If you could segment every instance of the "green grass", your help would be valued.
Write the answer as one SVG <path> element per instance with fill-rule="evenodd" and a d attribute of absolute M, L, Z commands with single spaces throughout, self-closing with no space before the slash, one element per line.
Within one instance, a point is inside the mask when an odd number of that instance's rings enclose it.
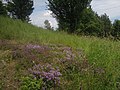
<path fill-rule="evenodd" d="M 0 16 L 0 39 L 3 40 L 12 40 L 18 43 L 22 44 L 33 43 L 45 45 L 55 44 L 56 45 L 62 45 L 71 47 L 75 49 L 80 49 L 84 50 L 84 52 L 90 64 L 96 67 L 105 68 L 106 72 L 106 73 L 104 76 L 105 80 L 111 81 L 106 83 L 110 83 L 109 85 L 105 84 L 104 85 L 102 84 L 106 82 L 102 82 L 102 80 L 98 85 L 98 80 L 97 82 L 98 77 L 96 78 L 93 76 L 88 74 L 87 77 L 79 78 L 79 75 L 78 75 L 72 78 L 75 78 L 71 87 L 66 87 L 69 89 L 67 90 L 76 90 L 79 88 L 75 89 L 74 88 L 74 86 L 78 84 L 79 84 L 79 80 L 83 81 L 84 85 L 82 86 L 85 86 L 83 90 L 116 90 L 116 83 L 119 83 L 119 88 L 118 90 L 120 89 L 120 81 L 116 81 L 120 78 L 120 44 L 119 40 L 118 42 L 107 39 L 102 39 L 94 37 L 87 37 L 72 35 L 62 32 L 55 32 L 47 30 L 44 30 L 41 28 L 36 27 L 30 24 L 24 23 L 22 21 L 9 19 L 10 18 Z M 86 82 L 88 81 L 94 83 L 90 85 L 93 85 L 91 86 L 90 87 L 88 82 L 87 84 Z M 92 78 L 94 79 L 91 79 Z"/>
<path fill-rule="evenodd" d="M 33 42 L 33 43 L 50 44 L 61 44 L 75 48 L 79 48 L 83 49 L 91 61 L 98 61 L 100 60 L 108 62 L 112 60 L 119 60 L 120 58 L 120 42 L 116 42 L 106 39 L 102 39 L 94 37 L 81 37 L 74 35 L 69 35 L 63 32 L 53 32 L 48 30 L 44 30 L 40 28 L 34 26 L 30 24 L 24 23 L 18 20 L 13 20 L 8 18 L 0 17 L 0 39 L 4 39 L 17 40 L 20 42 L 25 43 Z"/>

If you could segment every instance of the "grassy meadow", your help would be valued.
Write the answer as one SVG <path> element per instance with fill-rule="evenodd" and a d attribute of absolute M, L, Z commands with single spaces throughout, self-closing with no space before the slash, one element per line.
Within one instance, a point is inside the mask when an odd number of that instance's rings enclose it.
<path fill-rule="evenodd" d="M 26 85 L 22 83 L 25 80 L 21 78 L 32 77 L 30 76 L 34 73 L 30 73 L 28 69 L 34 67 L 34 65 L 43 65 L 50 64 L 52 68 L 53 67 L 57 67 L 59 68 L 59 72 L 62 74 L 59 78 L 59 85 L 54 83 L 54 85 L 53 85 L 48 81 L 39 81 L 43 84 L 39 84 L 39 82 L 35 81 L 32 82 L 37 82 L 39 87 L 43 90 L 43 87 L 46 87 L 45 90 L 120 90 L 120 42 L 118 41 L 114 41 L 107 39 L 102 39 L 95 37 L 87 37 L 74 35 L 70 35 L 64 32 L 53 31 L 45 30 L 41 28 L 39 28 L 30 24 L 24 23 L 22 21 L 10 19 L 9 18 L 0 16 L 0 90 L 41 90 L 35 87 L 32 89 L 26 89 L 26 88 L 29 83 Z M 33 86 L 28 86 L 31 87 Z"/>

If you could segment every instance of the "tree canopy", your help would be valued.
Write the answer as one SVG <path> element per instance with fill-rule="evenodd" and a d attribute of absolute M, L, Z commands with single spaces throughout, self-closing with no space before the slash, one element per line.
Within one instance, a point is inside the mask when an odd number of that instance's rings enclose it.
<path fill-rule="evenodd" d="M 106 13 L 102 15 L 101 14 L 101 18 L 100 16 L 102 23 L 102 27 L 103 25 L 102 29 L 102 33 L 103 37 L 108 37 L 110 34 L 112 25 L 110 20 L 109 17 L 109 15 L 108 17 Z"/>
<path fill-rule="evenodd" d="M 8 10 L 12 16 L 13 18 L 20 19 L 23 21 L 27 21 L 28 22 L 30 20 L 29 15 L 31 15 L 31 13 L 32 13 L 34 8 L 33 7 L 33 0 L 11 0 L 13 1 L 9 1 L 8 4 Z"/>
<path fill-rule="evenodd" d="M 53 30 L 53 26 L 52 28 L 51 25 L 49 21 L 47 20 L 44 21 L 45 27 L 45 28 L 49 30 Z"/>
<path fill-rule="evenodd" d="M 2 1 L 0 1 L 0 15 L 7 15 L 6 7 L 3 5 Z"/>
<path fill-rule="evenodd" d="M 65 29 L 70 33 L 73 33 L 77 28 L 78 30 L 78 26 L 81 18 L 80 17 L 81 14 L 83 10 L 90 6 L 90 4 L 91 0 L 48 0 L 49 4 L 48 2 L 49 11 L 50 9 L 53 13 L 53 17 L 55 17 L 58 22 L 60 26 L 64 25 L 68 28 L 62 28 Z"/>
<path fill-rule="evenodd" d="M 88 35 L 100 36 L 101 25 L 101 21 L 100 18 L 97 13 L 94 12 L 90 6 L 89 8 L 85 9 L 80 16 L 81 20 L 80 19 L 79 27 L 76 31 L 77 34 Z"/>
<path fill-rule="evenodd" d="M 113 29 L 112 34 L 116 39 L 120 39 L 120 20 L 115 20 L 113 24 Z"/>

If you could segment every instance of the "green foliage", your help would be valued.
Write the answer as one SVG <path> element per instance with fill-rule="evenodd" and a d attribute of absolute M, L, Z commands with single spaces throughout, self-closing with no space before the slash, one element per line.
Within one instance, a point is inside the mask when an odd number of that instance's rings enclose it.
<path fill-rule="evenodd" d="M 100 35 L 99 34 L 99 30 L 100 32 L 99 28 L 94 24 L 96 23 L 90 23 L 92 24 L 88 24 L 88 25 L 85 29 L 84 31 L 85 35 L 96 36 Z"/>
<path fill-rule="evenodd" d="M 80 18 L 81 20 L 80 16 L 83 10 L 90 6 L 90 4 L 91 0 L 48 0 L 49 4 L 48 2 L 49 11 L 50 9 L 53 13 L 53 18 L 54 16 L 57 20 L 60 26 L 65 25 L 66 27 L 64 28 L 63 26 L 62 28 L 60 27 L 60 29 L 66 29 L 67 26 L 67 32 L 71 33 L 75 32 L 76 29 L 78 29 L 78 26 L 80 22 Z"/>
<path fill-rule="evenodd" d="M 1 0 L 0 2 L 0 15 L 7 15 L 6 8 L 3 4 Z"/>
<path fill-rule="evenodd" d="M 120 20 L 115 20 L 113 24 L 113 29 L 112 34 L 116 39 L 120 39 Z"/>
<path fill-rule="evenodd" d="M 3 87 L 1 80 L 0 82 L 0 90 L 2 90 L 2 85 Z"/>
<path fill-rule="evenodd" d="M 101 32 L 103 37 L 107 37 L 110 36 L 111 29 L 112 25 L 110 20 L 109 17 L 109 15 L 108 17 L 105 13 L 104 15 L 101 15 L 101 18 L 100 16 L 102 23 L 101 22 L 102 27 L 102 31 Z"/>
<path fill-rule="evenodd" d="M 81 16 L 81 20 L 79 25 L 79 29 L 77 30 L 80 30 L 76 33 L 79 34 L 93 36 L 99 36 L 100 35 L 101 27 L 101 22 L 98 15 L 90 8 L 92 7 L 86 9 L 82 12 Z"/>
<path fill-rule="evenodd" d="M 42 79 L 37 80 L 39 79 L 34 79 L 30 77 L 23 77 L 22 79 L 22 83 L 20 88 L 22 89 L 20 90 L 41 90 L 42 86 L 43 82 L 42 84 Z"/>
<path fill-rule="evenodd" d="M 67 23 L 66 23 L 61 20 L 62 21 L 58 20 L 60 21 L 56 20 L 58 21 L 58 27 L 59 25 L 58 29 L 59 31 L 63 31 L 68 32 L 68 28 Z"/>
<path fill-rule="evenodd" d="M 8 2 L 7 8 L 10 13 L 10 16 L 11 14 L 13 18 L 20 19 L 23 21 L 27 21 L 27 22 L 31 19 L 29 17 L 33 11 L 34 7 L 33 9 L 33 0 L 13 0 L 10 2 Z"/>

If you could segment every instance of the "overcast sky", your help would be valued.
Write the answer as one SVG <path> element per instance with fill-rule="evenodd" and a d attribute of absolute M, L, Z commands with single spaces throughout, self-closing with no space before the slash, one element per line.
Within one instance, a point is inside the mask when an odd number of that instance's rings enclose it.
<path fill-rule="evenodd" d="M 91 4 L 94 11 L 98 13 L 100 15 L 106 13 L 107 13 L 108 16 L 109 14 L 111 21 L 112 21 L 116 19 L 120 19 L 120 0 L 92 0 Z M 47 10 L 47 4 L 44 2 L 47 2 L 47 0 L 34 0 L 34 8 L 35 8 L 31 16 L 30 16 L 32 21 L 31 22 L 35 25 L 42 27 L 44 27 L 44 22 L 46 19 L 50 21 L 52 25 L 52 26 L 56 28 L 57 27 L 57 23 L 55 19 L 51 17 L 53 16 L 50 15 L 51 12 Z"/>

